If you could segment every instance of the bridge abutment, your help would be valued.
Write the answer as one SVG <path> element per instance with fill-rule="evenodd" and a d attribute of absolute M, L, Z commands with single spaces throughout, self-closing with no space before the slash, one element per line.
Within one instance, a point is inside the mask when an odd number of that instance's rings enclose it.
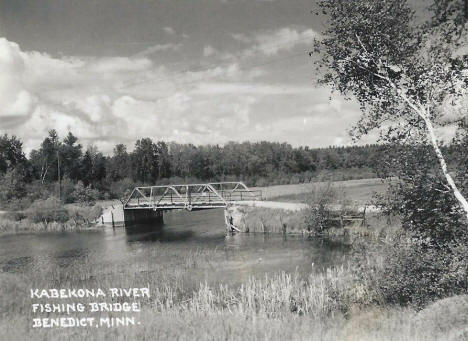
<path fill-rule="evenodd" d="M 124 220 L 125 226 L 130 226 L 138 224 L 160 224 L 160 225 L 164 223 L 163 214 L 163 210 L 141 209 L 133 209 L 126 208 L 124 211 Z"/>

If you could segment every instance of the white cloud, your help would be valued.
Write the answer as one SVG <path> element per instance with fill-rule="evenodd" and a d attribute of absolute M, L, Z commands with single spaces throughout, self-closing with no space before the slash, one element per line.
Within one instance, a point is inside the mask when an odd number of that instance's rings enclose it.
<path fill-rule="evenodd" d="M 233 34 L 232 37 L 236 40 L 245 44 L 252 45 L 243 51 L 243 57 L 251 57 L 259 54 L 263 54 L 269 56 L 277 55 L 281 51 L 290 50 L 294 47 L 301 44 L 310 44 L 315 37 L 317 37 L 317 33 L 311 29 L 307 29 L 299 30 L 288 27 L 285 27 L 280 29 L 260 32 L 251 35 L 239 34 Z"/>
<path fill-rule="evenodd" d="M 175 30 L 171 27 L 167 27 L 169 26 L 163 28 L 163 30 L 168 34 L 173 35 L 175 34 Z"/>
<path fill-rule="evenodd" d="M 0 37 L 0 133 L 15 134 L 22 138 L 27 149 L 36 148 L 50 129 L 55 128 L 62 137 L 70 130 L 80 138 L 83 144 L 93 143 L 109 152 L 116 143 L 125 142 L 131 146 L 135 140 L 144 137 L 182 142 L 200 143 L 223 143 L 230 140 L 259 139 L 271 139 L 303 144 L 320 140 L 332 133 L 326 131 L 327 120 L 324 116 L 330 108 L 324 102 L 323 95 L 310 86 L 263 82 L 255 79 L 262 75 L 262 70 L 249 68 L 244 70 L 239 62 L 190 71 L 172 70 L 163 65 L 157 65 L 143 54 L 127 57 L 72 57 L 56 58 L 43 53 L 22 51 L 17 44 Z M 282 100 L 284 94 L 311 105 L 291 105 L 292 102 Z M 336 112 L 343 112 L 347 109 L 340 103 L 331 104 Z M 321 131 L 311 138 L 309 128 L 319 126 Z M 338 114 L 331 120 L 337 123 L 334 131 L 343 125 Z M 318 123 L 314 118 L 316 112 L 323 113 L 323 123 Z M 220 52 L 207 46 L 205 53 L 209 55 Z M 260 52 L 262 38 L 254 38 Z"/>
<path fill-rule="evenodd" d="M 229 94 L 247 94 L 270 95 L 292 95 L 309 94 L 316 90 L 314 87 L 310 86 L 283 85 L 279 84 L 276 85 L 260 83 L 243 83 L 233 82 L 229 83 L 219 82 L 216 83 L 212 82 L 208 82 L 204 83 L 200 83 L 193 93 L 200 94 L 208 94 L 214 95 Z"/>
<path fill-rule="evenodd" d="M 216 52 L 217 54 L 217 50 L 212 47 L 213 46 L 208 45 L 206 46 L 204 46 L 203 53 L 204 56 L 207 57 L 214 55 Z"/>
<path fill-rule="evenodd" d="M 182 45 L 178 44 L 169 43 L 167 44 L 160 44 L 149 47 L 142 51 L 134 55 L 136 57 L 144 57 L 152 55 L 162 51 L 176 51 L 180 49 Z"/>
<path fill-rule="evenodd" d="M 101 58 L 97 60 L 93 61 L 86 65 L 87 71 L 94 73 L 101 74 L 105 73 L 110 74 L 114 74 L 122 72 L 132 72 L 143 71 L 148 69 L 152 66 L 152 62 L 148 59 L 144 58 L 138 58 L 141 56 L 134 56 L 133 58 L 123 57 Z"/>

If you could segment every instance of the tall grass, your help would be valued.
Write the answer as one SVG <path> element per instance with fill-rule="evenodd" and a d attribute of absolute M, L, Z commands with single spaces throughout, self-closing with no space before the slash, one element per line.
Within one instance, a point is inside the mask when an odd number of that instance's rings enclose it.
<path fill-rule="evenodd" d="M 8 212 L 0 216 L 0 233 L 12 233 L 63 232 L 88 229 L 94 227 L 94 223 L 102 212 L 102 207 L 98 206 L 63 205 L 58 199 L 52 197 L 46 200 L 37 200 L 27 209 L 23 211 Z"/>
<path fill-rule="evenodd" d="M 216 284 L 203 282 L 191 289 L 181 280 L 188 268 L 195 270 L 199 267 L 206 267 L 209 258 L 220 267 L 224 262 L 215 257 L 215 251 L 206 253 L 194 249 L 191 256 L 200 260 L 195 263 L 182 257 L 174 261 L 169 268 L 166 264 L 141 263 L 132 269 L 124 264 L 109 266 L 103 262 L 102 267 L 91 267 L 85 261 L 75 263 L 64 271 L 50 267 L 26 276 L 0 273 L 0 328 L 4 340 L 75 340 L 98 339 L 135 340 L 195 340 L 285 340 L 422 340 L 461 340 L 466 330 L 466 317 L 468 313 L 468 298 L 464 296 L 436 304 L 419 313 L 409 308 L 375 306 L 371 302 L 377 295 L 370 283 L 363 283 L 352 265 L 331 268 L 303 277 L 296 273 L 279 272 L 259 278 L 251 277 L 238 285 Z M 122 287 L 135 287 L 150 286 L 151 297 L 142 301 L 142 312 L 136 316 L 141 325 L 114 329 L 101 328 L 33 329 L 29 327 L 33 316 L 30 307 L 31 301 L 25 294 L 30 287 L 71 287 L 104 288 L 113 287 L 117 284 Z M 168 249 L 163 247 L 156 254 L 163 256 Z M 444 314 L 442 319 L 438 314 Z"/>
<path fill-rule="evenodd" d="M 65 222 L 41 222 L 35 223 L 28 220 L 17 221 L 13 221 L 8 219 L 2 219 L 0 222 L 0 234 L 25 233 L 53 232 L 65 232 L 81 230 L 86 230 L 94 227 L 94 225 L 85 223 L 76 223 L 71 221 Z"/>

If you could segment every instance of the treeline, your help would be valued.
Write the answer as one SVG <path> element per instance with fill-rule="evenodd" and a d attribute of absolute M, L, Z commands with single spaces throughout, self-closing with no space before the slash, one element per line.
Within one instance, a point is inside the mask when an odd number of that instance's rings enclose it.
<path fill-rule="evenodd" d="M 0 137 L 0 200 L 5 201 L 34 194 L 45 197 L 53 192 L 69 201 L 83 200 L 88 196 L 102 198 L 114 198 L 123 195 L 126 190 L 137 184 L 149 184 L 202 181 L 244 181 L 251 186 L 308 182 L 327 177 L 335 177 L 329 180 L 342 180 L 375 176 L 371 170 L 384 147 L 380 145 L 374 145 L 312 149 L 305 147 L 294 148 L 287 143 L 261 142 L 230 142 L 223 146 L 215 145 L 196 146 L 191 144 L 168 143 L 144 138 L 136 141 L 133 151 L 129 152 L 124 144 L 116 144 L 112 156 L 106 156 L 93 145 L 85 149 L 71 132 L 61 140 L 55 130 L 51 130 L 38 149 L 31 151 L 29 158 L 25 157 L 21 141 L 14 136 L 5 135 Z"/>

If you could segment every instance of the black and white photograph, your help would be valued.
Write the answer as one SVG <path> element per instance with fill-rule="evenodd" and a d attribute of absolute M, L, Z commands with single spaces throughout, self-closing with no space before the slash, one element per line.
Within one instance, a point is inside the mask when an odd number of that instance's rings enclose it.
<path fill-rule="evenodd" d="M 0 0 L 0 341 L 189 340 L 428 341 L 468 341 L 468 0 Z"/>

